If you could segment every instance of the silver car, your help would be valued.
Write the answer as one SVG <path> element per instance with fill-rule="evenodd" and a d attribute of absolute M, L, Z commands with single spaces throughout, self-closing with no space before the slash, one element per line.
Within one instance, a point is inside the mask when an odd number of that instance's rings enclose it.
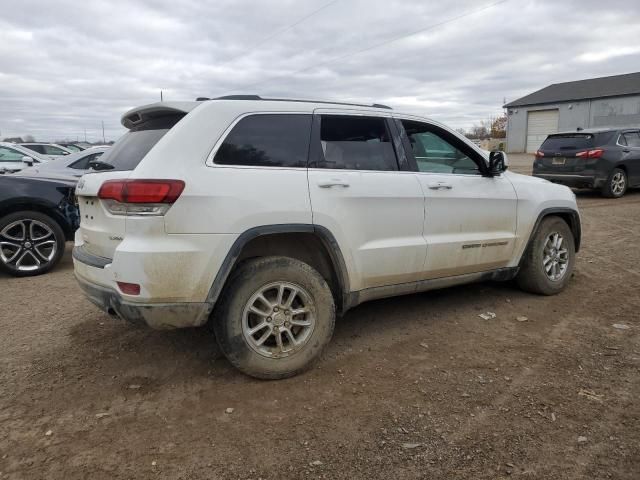
<path fill-rule="evenodd" d="M 50 143 L 36 142 L 31 142 L 27 143 L 21 143 L 20 145 L 30 150 L 35 152 L 41 156 L 45 156 L 51 159 L 54 159 L 71 154 L 73 151 L 67 148 L 61 146 L 57 144 Z"/>
<path fill-rule="evenodd" d="M 50 159 L 20 145 L 7 142 L 0 142 L 0 173 L 10 173 L 19 171 L 31 165 L 42 165 L 50 161 Z"/>
<path fill-rule="evenodd" d="M 90 167 L 89 163 L 94 160 L 98 159 L 110 147 L 96 147 L 66 155 L 45 163 L 35 164 L 31 167 L 23 169 L 18 175 L 33 176 L 37 176 L 46 175 L 44 176 L 58 175 L 78 177 L 82 176 Z"/>

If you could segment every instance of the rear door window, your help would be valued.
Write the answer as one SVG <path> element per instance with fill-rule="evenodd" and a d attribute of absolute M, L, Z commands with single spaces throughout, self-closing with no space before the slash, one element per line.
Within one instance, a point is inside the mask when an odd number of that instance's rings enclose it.
<path fill-rule="evenodd" d="M 626 145 L 636 148 L 640 148 L 640 137 L 638 133 L 639 132 L 627 132 L 624 134 L 624 138 L 626 141 Z"/>
<path fill-rule="evenodd" d="M 244 117 L 236 124 L 220 146 L 214 158 L 215 163 L 221 165 L 256 166 L 261 167 L 306 167 L 309 147 L 312 116 L 305 114 L 257 114 Z"/>
<path fill-rule="evenodd" d="M 37 153 L 45 154 L 44 153 L 44 149 L 42 145 L 23 145 L 24 147 L 29 149 Z"/>
<path fill-rule="evenodd" d="M 180 114 L 153 118 L 148 120 L 134 127 L 117 140 L 114 144 L 100 159 L 103 162 L 113 165 L 114 169 L 109 171 L 127 171 L 134 170 L 140 162 L 157 143 L 185 114 Z"/>
<path fill-rule="evenodd" d="M 550 135 L 541 145 L 540 150 L 558 151 L 569 150 L 580 150 L 592 148 L 594 145 L 594 136 L 591 134 L 564 134 L 562 135 Z"/>
<path fill-rule="evenodd" d="M 320 147 L 318 157 L 314 160 L 313 167 L 319 168 L 379 171 L 398 171 L 398 164 L 390 133 L 385 118 L 342 115 L 320 115 Z"/>

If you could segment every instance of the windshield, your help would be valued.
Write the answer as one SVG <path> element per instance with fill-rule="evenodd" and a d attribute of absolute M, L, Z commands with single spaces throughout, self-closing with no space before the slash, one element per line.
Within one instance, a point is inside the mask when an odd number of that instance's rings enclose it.
<path fill-rule="evenodd" d="M 182 114 L 155 118 L 147 121 L 140 125 L 133 128 L 119 139 L 100 159 L 100 161 L 114 166 L 114 170 L 127 171 L 134 170 L 139 163 L 146 155 L 157 143 L 184 115 Z"/>

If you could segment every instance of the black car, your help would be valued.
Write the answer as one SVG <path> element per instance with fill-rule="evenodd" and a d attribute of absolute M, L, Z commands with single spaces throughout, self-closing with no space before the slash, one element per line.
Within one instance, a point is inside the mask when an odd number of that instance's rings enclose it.
<path fill-rule="evenodd" d="M 571 187 L 599 189 L 605 197 L 621 197 L 629 187 L 640 186 L 640 134 L 638 129 L 586 129 L 573 132 L 549 135 L 536 153 L 532 175 Z"/>
<path fill-rule="evenodd" d="M 46 273 L 58 263 L 64 252 L 66 241 L 71 240 L 79 224 L 78 208 L 75 202 L 75 188 L 78 178 L 53 178 L 0 175 L 0 270 L 15 276 L 31 276 Z"/>

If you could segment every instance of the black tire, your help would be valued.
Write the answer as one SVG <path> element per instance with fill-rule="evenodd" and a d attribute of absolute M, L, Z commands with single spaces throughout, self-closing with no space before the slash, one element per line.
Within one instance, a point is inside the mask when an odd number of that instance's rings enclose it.
<path fill-rule="evenodd" d="M 4 242 L 0 254 L 0 270 L 17 277 L 22 277 L 40 275 L 48 272 L 58 263 L 64 254 L 65 244 L 65 236 L 63 230 L 57 222 L 45 214 L 34 211 L 19 211 L 0 218 L 0 242 Z M 36 248 L 38 244 L 31 237 L 31 233 L 35 233 L 37 238 L 41 237 L 46 231 L 42 225 L 49 229 L 50 235 L 40 240 L 40 247 Z M 24 222 L 25 237 L 23 241 L 13 240 L 20 237 L 19 232 L 24 230 L 18 225 L 10 226 L 16 222 Z M 9 244 L 19 245 L 21 249 L 19 250 Z M 20 260 L 22 255 L 26 256 L 21 263 Z M 27 271 L 26 267 L 34 267 Z M 39 266 L 34 259 L 40 262 Z M 30 230 L 32 225 L 35 230 Z M 12 255 L 17 252 L 16 257 Z"/>
<path fill-rule="evenodd" d="M 614 168 L 609 175 L 602 189 L 602 196 L 610 198 L 620 198 L 626 193 L 628 186 L 628 180 L 626 172 L 622 169 L 618 168 Z M 620 190 L 620 182 L 623 182 L 622 188 Z"/>
<path fill-rule="evenodd" d="M 575 243 L 573 234 L 570 228 L 562 218 L 555 216 L 550 216 L 543 219 L 532 239 L 523 259 L 520 271 L 517 276 L 517 281 L 521 289 L 533 293 L 544 295 L 554 295 L 564 290 L 572 275 L 575 263 Z M 547 274 L 544 261 L 550 257 L 549 252 L 545 252 L 545 247 L 551 236 L 557 232 L 563 238 L 561 250 L 566 248 L 566 269 L 561 277 L 554 280 Z M 552 252 L 554 258 L 556 252 Z"/>
<path fill-rule="evenodd" d="M 275 256 L 250 260 L 241 264 L 231 275 L 221 295 L 211 320 L 218 344 L 226 357 L 235 367 L 250 376 L 262 379 L 279 379 L 293 376 L 309 368 L 319 356 L 332 337 L 335 320 L 335 303 L 330 289 L 323 277 L 308 264 L 292 258 Z M 305 296 L 309 305 L 309 313 L 305 313 L 301 321 L 311 323 L 313 327 L 297 327 L 293 325 L 296 308 L 284 306 L 287 302 L 277 300 L 279 286 L 273 286 L 271 290 L 264 290 L 277 282 L 302 289 L 293 301 L 298 302 Z M 290 331 L 306 332 L 300 347 L 292 347 L 293 343 L 281 332 L 282 342 L 286 340 L 292 349 L 290 353 L 283 353 L 276 343 L 276 334 L 285 330 L 288 324 Z M 261 301 L 259 310 L 270 311 L 272 316 L 258 315 L 249 312 L 249 303 L 259 291 L 264 291 L 265 298 L 273 292 L 277 297 L 268 296 L 268 300 L 273 303 L 271 308 Z M 257 341 L 252 341 L 247 328 L 243 329 L 245 321 L 251 328 L 269 322 L 265 329 L 257 332 L 255 336 L 270 335 L 261 347 L 256 345 Z M 281 295 L 292 296 L 293 288 Z M 270 350 L 276 353 L 267 353 L 262 350 Z M 275 313 L 278 309 L 275 304 L 280 305 L 279 313 Z M 281 324 L 287 319 L 292 321 Z"/>

